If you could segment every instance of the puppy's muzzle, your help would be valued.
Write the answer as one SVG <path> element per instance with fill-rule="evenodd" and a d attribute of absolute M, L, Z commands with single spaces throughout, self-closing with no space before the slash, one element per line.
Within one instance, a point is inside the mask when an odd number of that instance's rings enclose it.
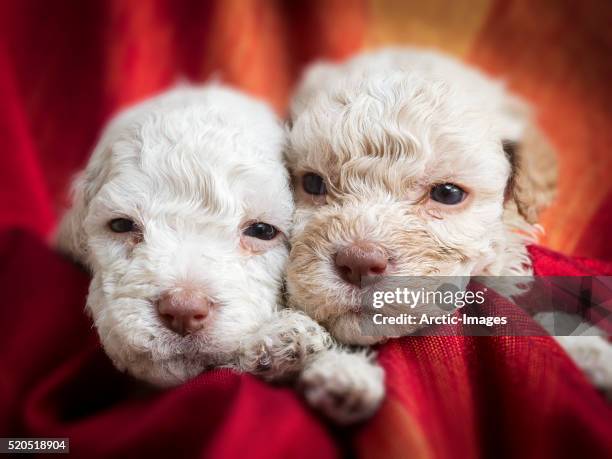
<path fill-rule="evenodd" d="M 157 308 L 163 323 L 171 330 L 180 335 L 184 336 L 190 334 L 194 334 L 201 330 L 204 326 L 211 310 L 214 305 L 210 299 L 198 291 L 190 290 L 182 290 L 178 291 L 170 291 L 163 293 L 157 302 Z"/>
<path fill-rule="evenodd" d="M 365 241 L 358 241 L 340 249 L 335 256 L 335 264 L 339 274 L 342 279 L 347 282 L 358 287 L 362 287 L 362 278 L 368 276 L 380 276 L 386 272 L 388 264 L 388 259 L 383 249 L 377 245 L 373 243 Z"/>

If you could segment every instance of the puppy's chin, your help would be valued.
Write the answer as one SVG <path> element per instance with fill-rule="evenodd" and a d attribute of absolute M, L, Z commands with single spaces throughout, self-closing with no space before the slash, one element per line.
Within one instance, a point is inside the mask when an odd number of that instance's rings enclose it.
<path fill-rule="evenodd" d="M 368 336 L 363 334 L 360 324 L 361 319 L 359 313 L 348 312 L 340 315 L 335 318 L 328 324 L 328 328 L 331 334 L 341 343 L 351 345 L 360 345 L 367 346 L 379 343 L 387 339 L 383 336 Z"/>
<path fill-rule="evenodd" d="M 316 286 L 312 284 L 312 279 L 292 272 L 288 277 L 287 284 L 290 295 L 290 302 L 292 307 L 302 310 L 319 322 L 341 343 L 352 345 L 371 345 L 383 341 L 386 337 L 368 336 L 362 332 L 362 321 L 366 320 L 363 310 L 362 300 L 366 290 L 350 287 L 339 280 L 335 282 L 322 282 Z"/>
<path fill-rule="evenodd" d="M 179 385 L 203 372 L 208 366 L 204 364 L 204 359 L 190 359 L 184 356 L 178 355 L 170 359 L 157 361 L 153 360 L 148 356 L 144 355 L 138 359 L 134 359 L 128 362 L 121 361 L 117 359 L 113 359 L 114 364 L 120 369 L 125 371 L 134 377 L 155 386 L 164 388 Z"/>
<path fill-rule="evenodd" d="M 217 329 L 214 319 L 197 334 L 181 336 L 164 327 L 155 315 L 148 310 L 146 300 L 129 301 L 124 300 L 113 303 L 104 303 L 94 309 L 90 302 L 94 320 L 103 348 L 118 369 L 128 373 L 136 378 L 160 387 L 168 387 L 180 384 L 196 376 L 204 370 L 228 359 L 227 354 L 235 350 L 229 346 L 222 348 L 217 336 L 221 333 Z"/>
<path fill-rule="evenodd" d="M 206 337 L 196 335 L 183 337 L 171 334 L 154 337 L 150 337 L 146 347 L 141 344 L 136 345 L 132 340 L 123 338 L 113 334 L 112 338 L 102 339 L 102 344 L 107 354 L 119 370 L 124 371 L 136 378 L 158 387 L 171 387 L 182 383 L 196 376 L 206 369 L 215 365 L 220 355 L 212 355 Z M 101 339 L 105 335 L 100 333 Z"/>

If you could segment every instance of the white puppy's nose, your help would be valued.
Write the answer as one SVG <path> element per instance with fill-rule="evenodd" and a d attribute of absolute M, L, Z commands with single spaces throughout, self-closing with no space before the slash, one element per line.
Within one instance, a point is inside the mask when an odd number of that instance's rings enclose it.
<path fill-rule="evenodd" d="M 213 304 L 211 300 L 197 291 L 189 290 L 180 290 L 163 293 L 157 303 L 157 309 L 165 325 L 173 331 L 183 336 L 195 333 L 203 328 L 207 317 Z"/>

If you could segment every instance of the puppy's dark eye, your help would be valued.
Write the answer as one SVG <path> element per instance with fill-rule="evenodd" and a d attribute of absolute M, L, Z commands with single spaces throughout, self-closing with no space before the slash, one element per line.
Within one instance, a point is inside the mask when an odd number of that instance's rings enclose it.
<path fill-rule="evenodd" d="M 451 183 L 445 183 L 433 186 L 430 192 L 430 196 L 432 200 L 448 205 L 455 205 L 460 203 L 464 200 L 467 193 L 459 187 Z"/>
<path fill-rule="evenodd" d="M 273 226 L 266 223 L 260 222 L 256 222 L 247 227 L 243 232 L 244 235 L 255 238 L 268 241 L 274 239 L 279 233 L 278 229 Z"/>
<path fill-rule="evenodd" d="M 308 173 L 303 176 L 302 181 L 302 185 L 305 192 L 312 195 L 326 195 L 326 186 L 323 178 L 316 174 L 312 173 Z"/>
<path fill-rule="evenodd" d="M 124 218 L 117 218 L 110 221 L 108 225 L 111 230 L 116 233 L 124 233 L 133 231 L 136 229 L 136 225 L 132 220 Z"/>

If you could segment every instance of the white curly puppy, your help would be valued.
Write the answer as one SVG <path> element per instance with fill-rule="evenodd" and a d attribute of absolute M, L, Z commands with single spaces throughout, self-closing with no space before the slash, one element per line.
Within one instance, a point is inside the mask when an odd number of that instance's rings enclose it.
<path fill-rule="evenodd" d="M 350 422 L 370 416 L 383 396 L 382 371 L 364 354 L 348 353 L 334 346 L 327 332 L 306 315 L 278 307 L 280 293 L 288 252 L 287 235 L 292 221 L 293 203 L 287 173 L 282 162 L 284 131 L 267 105 L 220 85 L 203 88 L 178 88 L 132 107 L 117 116 L 105 130 L 85 170 L 75 182 L 73 206 L 64 217 L 58 233 L 59 246 L 91 269 L 92 279 L 87 304 L 105 350 L 118 368 L 158 386 L 174 386 L 214 366 L 226 366 L 275 380 L 297 377 L 309 402 L 337 421 Z M 345 388 L 333 388 L 325 378 L 331 361 L 346 376 L 354 368 L 358 376 L 350 377 Z M 345 395 L 349 387 L 360 399 L 333 403 Z"/>
<path fill-rule="evenodd" d="M 341 64 L 322 63 L 311 66 L 293 98 L 287 160 L 295 182 L 296 210 L 287 280 L 291 306 L 300 308 L 325 325 L 340 342 L 368 345 L 382 338 L 363 335 L 361 328 L 362 279 L 383 274 L 398 276 L 531 276 L 532 268 L 526 246 L 535 239 L 537 214 L 555 196 L 556 164 L 551 149 L 536 128 L 527 105 L 506 91 L 502 84 L 461 63 L 436 52 L 406 48 L 362 54 Z M 596 343 L 598 367 L 611 355 L 609 344 L 603 354 L 600 337 L 585 337 Z M 609 379 L 612 358 L 606 365 Z"/>

